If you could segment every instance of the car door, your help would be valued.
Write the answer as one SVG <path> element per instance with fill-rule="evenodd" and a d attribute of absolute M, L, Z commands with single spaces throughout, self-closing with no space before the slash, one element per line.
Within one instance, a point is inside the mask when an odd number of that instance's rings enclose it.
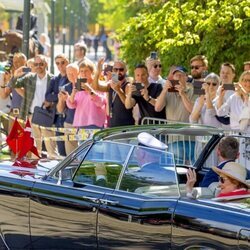
<path fill-rule="evenodd" d="M 131 155 L 126 168 L 120 180 L 116 189 L 113 193 L 107 194 L 100 201 L 100 207 L 98 213 L 98 243 L 99 249 L 169 249 L 171 244 L 172 219 L 179 195 L 177 182 L 173 160 L 173 155 L 165 152 L 159 152 L 152 150 L 154 157 L 158 158 L 158 162 L 141 165 L 140 159 L 138 159 L 138 147 L 136 147 Z M 143 159 L 149 159 L 144 153 Z M 150 148 L 145 151 L 149 152 Z"/>
<path fill-rule="evenodd" d="M 118 180 L 123 164 L 120 157 L 117 153 L 116 146 L 112 147 L 108 142 L 103 142 L 92 145 L 87 154 L 80 152 L 74 156 L 72 160 L 62 172 L 57 173 L 44 181 L 37 182 L 32 190 L 30 219 L 31 227 L 31 238 L 34 249 L 97 249 L 97 244 L 96 231 L 97 213 L 99 205 L 105 193 L 113 192 Z M 64 179 L 73 168 L 76 169 L 71 177 L 68 181 Z M 130 146 L 124 146 L 125 149 L 123 158 L 126 159 Z M 58 175 L 58 182 L 52 181 Z M 116 154 L 109 153 L 111 151 Z"/>
<path fill-rule="evenodd" d="M 239 201 L 226 203 L 213 201 L 210 199 L 202 199 L 204 198 L 192 199 L 183 196 L 179 201 L 174 214 L 174 223 L 172 233 L 172 245 L 173 249 L 207 249 L 211 250 L 224 249 L 249 249 L 249 244 L 247 231 L 250 231 L 249 216 L 249 209 L 246 205 L 246 203 L 241 205 Z"/>
<path fill-rule="evenodd" d="M 7 171 L 1 171 L 0 178 L 0 222 L 1 236 L 2 240 L 6 243 L 9 249 L 28 249 L 30 245 L 30 239 L 29 216 L 29 199 L 32 187 L 34 182 L 34 178 L 30 175 L 19 170 L 14 170 L 14 167 L 11 172 L 7 174 Z"/>

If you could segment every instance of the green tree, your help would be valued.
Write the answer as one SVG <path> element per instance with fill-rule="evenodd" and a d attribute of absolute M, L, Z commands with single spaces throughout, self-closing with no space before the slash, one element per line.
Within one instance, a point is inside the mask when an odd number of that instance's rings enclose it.
<path fill-rule="evenodd" d="M 210 65 L 210 71 L 218 72 L 219 66 L 222 62 L 229 61 L 235 64 L 239 72 L 242 70 L 242 61 L 249 60 L 250 30 L 250 0 L 201 0 L 191 0 L 187 1 L 181 0 L 156 1 L 152 0 L 144 0 L 144 4 L 136 16 L 129 19 L 117 32 L 119 38 L 122 43 L 122 56 L 128 63 L 130 68 L 147 57 L 151 51 L 157 50 L 166 68 L 174 64 L 180 64 L 188 66 L 190 58 L 197 54 L 203 54 L 208 57 Z"/>

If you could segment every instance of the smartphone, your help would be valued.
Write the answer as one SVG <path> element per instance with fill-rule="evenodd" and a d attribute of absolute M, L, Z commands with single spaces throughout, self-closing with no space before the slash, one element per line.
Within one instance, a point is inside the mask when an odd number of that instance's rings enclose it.
<path fill-rule="evenodd" d="M 150 58 L 153 59 L 157 59 L 158 55 L 157 57 L 157 52 L 154 51 L 150 53 Z"/>
<path fill-rule="evenodd" d="M 119 82 L 118 75 L 119 74 L 113 73 L 112 74 L 112 78 L 111 78 L 114 83 L 115 83 Z"/>
<path fill-rule="evenodd" d="M 22 69 L 23 73 L 27 73 L 31 72 L 31 68 L 27 67 L 25 67 Z"/>
<path fill-rule="evenodd" d="M 141 96 L 141 94 L 140 90 L 144 88 L 144 84 L 142 83 L 134 83 L 132 84 L 136 86 L 136 90 L 134 91 L 133 91 L 132 95 L 135 96 Z"/>
<path fill-rule="evenodd" d="M 108 72 L 112 72 L 113 70 L 113 66 L 111 65 L 107 65 L 104 69 L 104 74 L 106 77 L 107 73 Z"/>
<path fill-rule="evenodd" d="M 84 91 L 85 90 L 82 86 L 81 87 L 82 83 L 86 83 L 87 82 L 87 78 L 78 78 L 77 81 L 76 85 L 76 89 L 80 91 Z"/>
<path fill-rule="evenodd" d="M 60 92 L 65 92 L 65 86 L 60 86 L 58 87 L 59 91 Z"/>
<path fill-rule="evenodd" d="M 172 88 L 168 89 L 168 92 L 177 92 L 179 91 L 174 88 L 176 87 L 174 86 L 179 85 L 179 81 L 177 80 L 168 80 L 171 82 L 172 86 Z"/>
<path fill-rule="evenodd" d="M 202 89 L 202 86 L 204 82 L 202 81 L 194 81 L 193 84 L 194 90 L 194 94 L 197 95 L 205 95 L 205 91 L 206 90 Z"/>
<path fill-rule="evenodd" d="M 235 87 L 234 84 L 223 84 L 224 91 L 225 90 L 231 90 L 235 91 Z"/>

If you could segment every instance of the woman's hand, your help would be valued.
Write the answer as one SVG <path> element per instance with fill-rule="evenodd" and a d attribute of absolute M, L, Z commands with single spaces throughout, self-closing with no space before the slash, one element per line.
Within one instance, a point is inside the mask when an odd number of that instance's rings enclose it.
<path fill-rule="evenodd" d="M 187 193 L 191 193 L 194 186 L 197 180 L 197 178 L 196 173 L 194 169 L 190 169 L 190 167 L 187 171 L 186 176 L 187 177 L 186 188 Z"/>

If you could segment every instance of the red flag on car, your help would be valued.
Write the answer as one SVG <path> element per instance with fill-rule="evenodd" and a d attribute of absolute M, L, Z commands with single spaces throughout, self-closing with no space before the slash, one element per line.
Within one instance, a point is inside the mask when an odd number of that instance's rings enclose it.
<path fill-rule="evenodd" d="M 18 155 L 18 159 L 19 159 L 25 156 L 29 151 L 33 153 L 35 155 L 40 158 L 39 154 L 36 147 L 34 145 L 34 139 L 31 135 L 31 127 L 29 119 L 27 119 L 23 134 L 21 147 L 20 151 Z"/>
<path fill-rule="evenodd" d="M 20 151 L 22 142 L 22 138 L 24 134 L 24 131 L 22 127 L 17 120 L 17 117 L 14 122 L 11 130 L 9 134 L 6 139 L 6 142 L 14 154 L 16 154 Z"/>

